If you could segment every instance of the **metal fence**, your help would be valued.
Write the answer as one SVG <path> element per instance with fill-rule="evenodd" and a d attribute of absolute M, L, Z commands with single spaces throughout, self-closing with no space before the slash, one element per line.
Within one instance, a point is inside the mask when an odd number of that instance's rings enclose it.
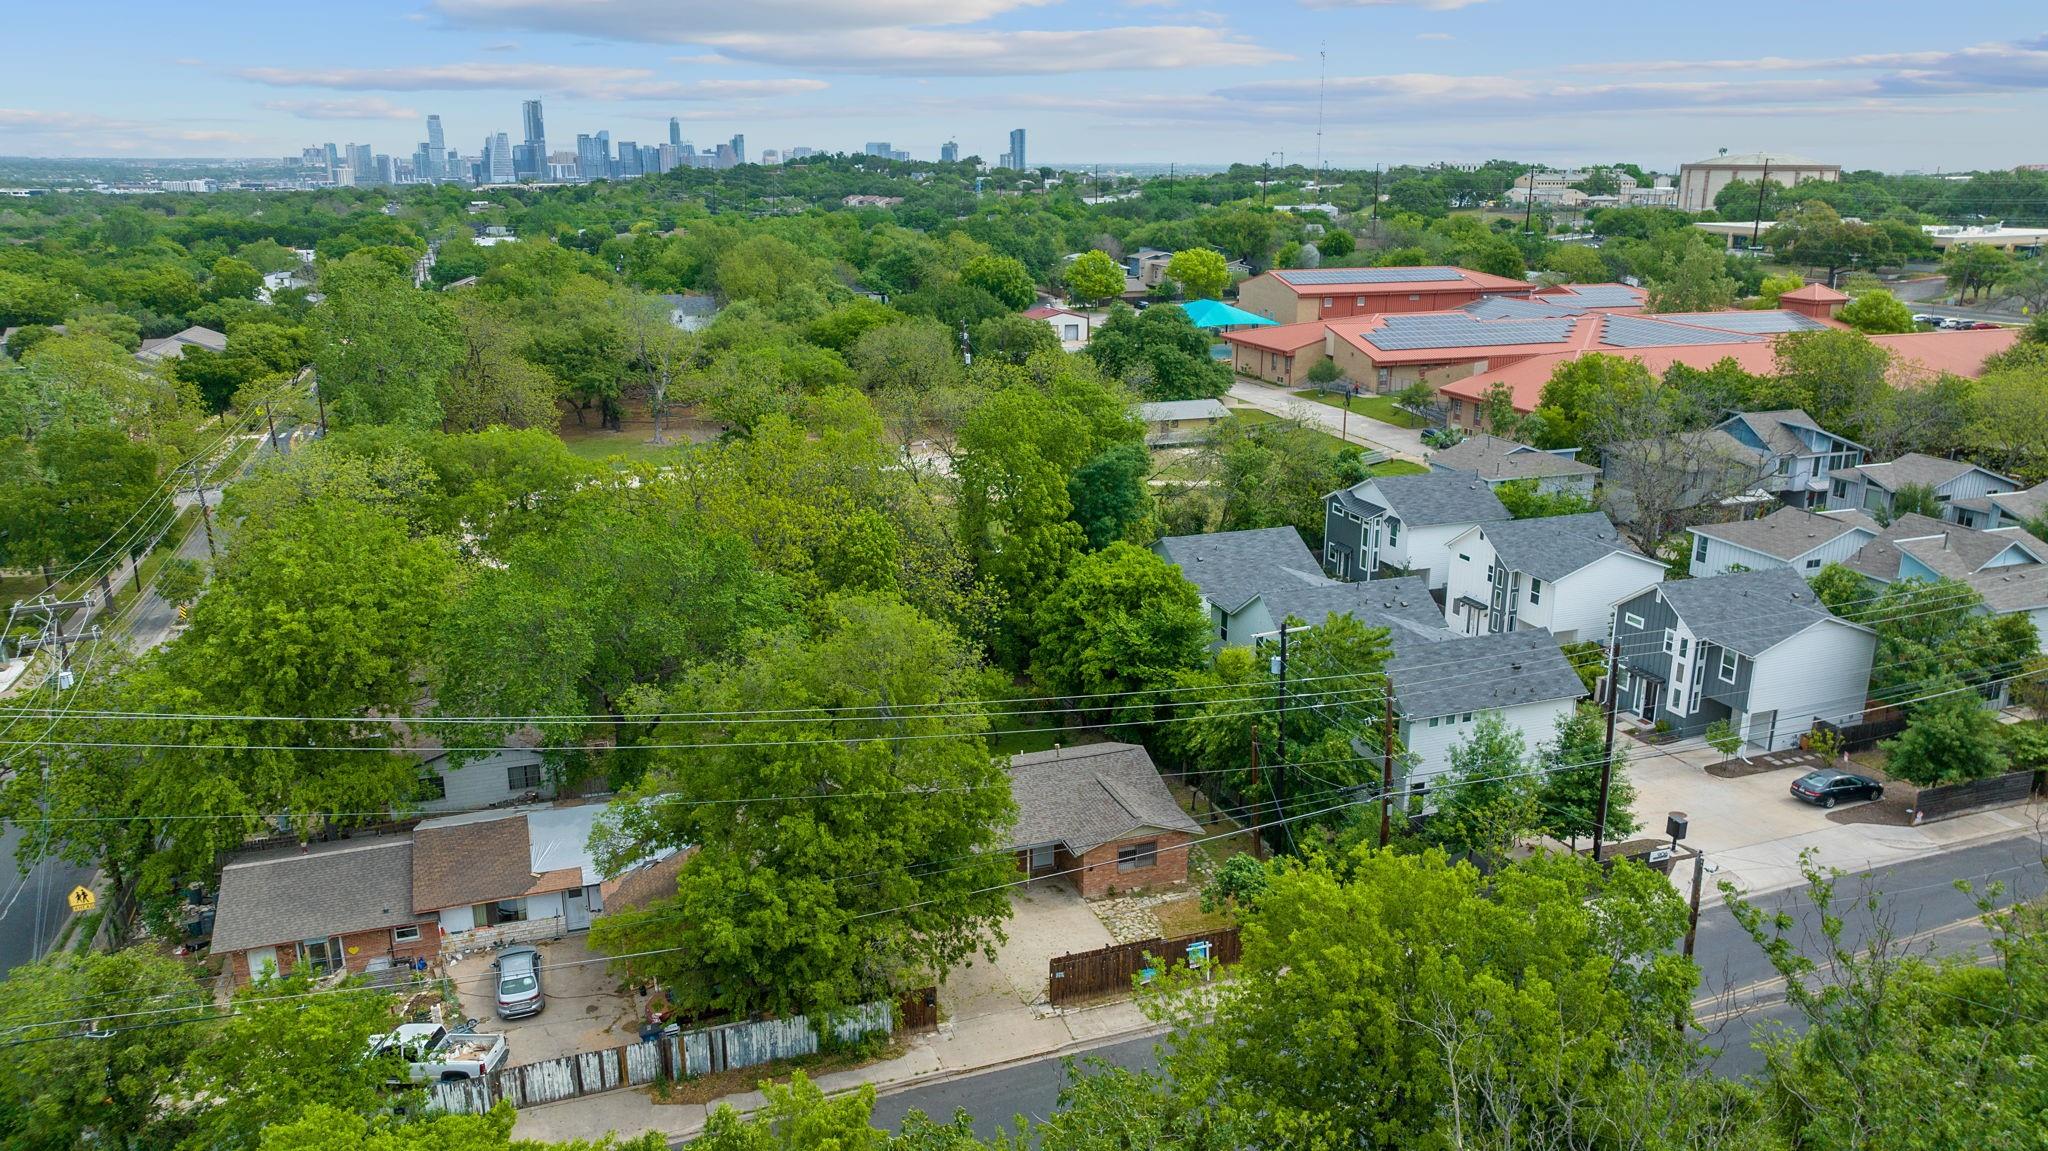
<path fill-rule="evenodd" d="M 1213 932 L 1170 939 L 1156 938 L 1056 957 L 1049 961 L 1048 999 L 1053 1005 L 1110 993 L 1131 991 L 1134 981 L 1184 962 L 1191 965 L 1235 963 L 1241 955 L 1239 928 L 1232 927 Z"/>
<path fill-rule="evenodd" d="M 643 1086 L 661 1079 L 680 1079 L 815 1054 L 821 1047 L 819 1032 L 804 1015 L 784 1019 L 743 1022 L 663 1035 L 653 1040 L 506 1068 L 482 1078 L 428 1085 L 429 1108 L 452 1113 L 482 1113 L 502 1099 L 515 1107 L 537 1106 L 628 1086 Z M 852 1043 L 869 1034 L 889 1034 L 894 1026 L 891 1004 L 873 1001 L 835 1017 L 828 1028 L 839 1041 Z"/>

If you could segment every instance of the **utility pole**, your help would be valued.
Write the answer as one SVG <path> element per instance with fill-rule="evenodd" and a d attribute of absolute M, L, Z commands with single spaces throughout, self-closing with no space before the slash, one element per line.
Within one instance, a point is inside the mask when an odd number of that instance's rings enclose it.
<path fill-rule="evenodd" d="M 1260 781 L 1259 766 L 1260 743 L 1255 720 L 1253 720 L 1251 735 L 1251 751 L 1250 772 L 1254 794 Z M 1252 845 L 1255 858 L 1264 859 L 1262 835 L 1257 825 L 1261 821 L 1253 819 L 1248 828 L 1252 835 Z M 1248 806 L 1245 810 L 1254 810 Z"/>
<path fill-rule="evenodd" d="M 318 405 L 319 435 L 324 438 L 327 430 L 327 421 L 324 397 L 324 391 L 316 380 L 313 386 L 313 390 Z"/>
<path fill-rule="evenodd" d="M 1382 789 L 1379 846 L 1383 848 L 1389 846 L 1391 833 L 1391 808 L 1393 784 L 1393 757 L 1394 721 L 1392 692 L 1390 683 L 1383 688 L 1384 720 L 1382 739 Z"/>
<path fill-rule="evenodd" d="M 1606 819 L 1608 815 L 1615 727 L 1619 693 L 1620 639 L 1617 631 L 1610 654 L 1605 723 L 1605 746 L 1593 839 L 1592 857 L 1596 863 L 1601 860 Z"/>
<path fill-rule="evenodd" d="M 280 451 L 277 438 L 270 400 L 266 399 L 263 402 L 265 419 L 268 430 L 269 444 L 273 451 Z"/>
<path fill-rule="evenodd" d="M 1532 166 L 1526 174 L 1528 186 L 1525 190 L 1525 235 L 1533 232 L 1534 177 L 1537 169 Z"/>
<path fill-rule="evenodd" d="M 1381 165 L 1376 163 L 1374 171 L 1372 211 L 1371 212 L 1371 240 L 1376 248 L 1379 235 L 1379 219 L 1378 214 L 1380 203 L 1381 177 Z"/>
<path fill-rule="evenodd" d="M 1284 802 L 1284 793 L 1287 780 L 1285 759 L 1286 687 L 1289 628 L 1283 617 L 1280 627 L 1280 653 L 1276 659 L 1277 682 L 1276 697 L 1276 750 L 1272 788 L 1278 825 L 1284 838 L 1291 842 L 1291 833 L 1287 826 Z"/>
<path fill-rule="evenodd" d="M 94 606 L 90 597 L 73 600 L 57 600 L 40 595 L 36 600 L 28 602 L 15 601 L 8 616 L 8 631 L 12 630 L 15 620 L 24 613 L 41 616 L 40 635 L 14 641 L 17 653 L 24 650 L 42 650 L 53 646 L 57 652 L 57 670 L 51 678 L 61 690 L 71 687 L 69 649 L 74 639 L 96 638 L 99 629 L 81 633 L 76 637 L 67 635 L 64 628 L 64 612 Z"/>
<path fill-rule="evenodd" d="M 1769 179 L 1769 166 L 1767 158 L 1764 162 L 1758 188 L 1757 205 L 1753 219 L 1752 241 L 1751 248 L 1756 248 L 1759 242 L 1761 218 Z"/>
<path fill-rule="evenodd" d="M 209 553 L 209 558 L 217 560 L 217 551 L 204 487 L 196 468 L 193 473 L 194 485 L 194 493 L 200 507 Z"/>

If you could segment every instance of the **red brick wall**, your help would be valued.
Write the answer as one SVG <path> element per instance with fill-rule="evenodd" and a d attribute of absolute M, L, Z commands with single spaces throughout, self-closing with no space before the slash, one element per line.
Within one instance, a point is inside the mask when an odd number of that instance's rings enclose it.
<path fill-rule="evenodd" d="M 420 922 L 420 939 L 401 944 L 393 944 L 392 929 L 387 928 L 341 936 L 344 962 L 351 971 L 364 972 L 373 959 L 391 958 L 393 967 L 419 958 L 434 959 L 440 949 L 440 932 L 437 922 Z M 252 979 L 247 951 L 228 954 L 227 965 L 237 986 L 246 984 Z M 279 944 L 276 949 L 278 974 L 288 974 L 297 958 L 297 942 Z"/>
<path fill-rule="evenodd" d="M 1145 888 L 1156 888 L 1186 882 L 1188 845 L 1191 837 L 1185 833 L 1170 832 L 1105 844 L 1085 853 L 1076 861 L 1066 861 L 1065 866 L 1080 868 L 1073 876 L 1085 898 L 1096 898 L 1107 894 L 1112 886 L 1121 892 Z M 1153 867 L 1130 871 L 1119 871 L 1117 865 L 1118 852 L 1121 847 L 1149 840 L 1157 843 L 1155 863 Z"/>

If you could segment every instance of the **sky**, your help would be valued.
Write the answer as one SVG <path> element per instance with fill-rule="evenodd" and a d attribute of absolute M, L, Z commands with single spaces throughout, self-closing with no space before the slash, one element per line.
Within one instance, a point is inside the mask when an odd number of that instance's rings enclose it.
<path fill-rule="evenodd" d="M 362 143 L 404 157 L 425 137 L 424 116 L 440 113 L 450 147 L 471 155 L 497 130 L 519 139 L 521 100 L 543 98 L 550 150 L 572 150 L 578 131 L 659 144 L 673 115 L 700 149 L 743 132 L 751 153 L 802 146 L 839 152 L 881 140 L 926 159 L 952 138 L 966 155 L 999 156 L 1010 128 L 1026 128 L 1031 163 L 1315 161 L 1335 166 L 1512 158 L 1556 165 L 1627 160 L 1660 171 L 1719 152 L 1773 151 L 1886 171 L 1994 168 L 2048 160 L 2048 16 L 2036 1 L 1976 0 L 1966 5 L 1725 0 L 1707 6 L 1655 0 L 849 0 L 354 0 L 331 2 L 217 0 L 176 8 L 133 0 L 24 5 L 9 17 L 0 88 L 0 154 L 48 156 L 285 156 L 317 143 Z"/>

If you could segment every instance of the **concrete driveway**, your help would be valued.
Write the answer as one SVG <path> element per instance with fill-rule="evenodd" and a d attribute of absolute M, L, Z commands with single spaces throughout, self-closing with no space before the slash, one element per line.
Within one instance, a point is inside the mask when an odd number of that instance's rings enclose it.
<path fill-rule="evenodd" d="M 484 951 L 449 964 L 448 973 L 456 982 L 464 1013 L 477 1022 L 477 1031 L 506 1033 L 510 1049 L 508 1064 L 524 1064 L 579 1052 L 606 1049 L 637 1041 L 639 1028 L 634 1003 L 601 955 L 586 947 L 587 934 L 574 934 L 564 939 L 536 944 L 542 955 L 542 985 L 546 1003 L 541 1013 L 521 1019 L 501 1020 L 495 1015 L 495 973 L 490 967 L 496 953 Z"/>
<path fill-rule="evenodd" d="M 1792 798 L 1789 784 L 1807 768 L 1795 765 L 1730 780 L 1711 776 L 1703 769 L 1726 758 L 1696 738 L 1655 748 L 1627 739 L 1631 760 L 1626 774 L 1636 790 L 1634 809 L 1642 837 L 1660 837 L 1668 811 L 1685 811 L 1689 817 L 1688 844 L 1702 849 L 1714 871 L 1709 877 L 1702 903 L 1719 900 L 1715 883 L 1725 879 L 1751 894 L 1800 885 L 1799 855 L 1812 848 L 1820 865 L 1854 872 L 1922 857 L 1975 841 L 2023 831 L 2032 826 L 2020 809 L 1982 812 L 1915 827 L 1835 823 L 1823 809 Z M 1674 868 L 1673 881 L 1689 892 L 1690 867 Z"/>
<path fill-rule="evenodd" d="M 1344 438 L 1348 431 L 1348 442 L 1420 462 L 1427 456 L 1418 430 L 1403 428 L 1353 412 L 1348 416 L 1341 409 L 1294 396 L 1284 389 L 1243 377 L 1236 378 L 1228 394 L 1229 400 L 1277 415 L 1298 417 L 1333 436 Z"/>
<path fill-rule="evenodd" d="M 987 1030 L 991 1041 L 1015 1043 L 1025 1039 L 1018 1030 L 1044 1029 L 1046 1050 L 1066 1041 L 1067 1027 L 1052 1015 L 1047 996 L 1049 961 L 1056 956 L 1106 947 L 1115 942 L 1069 880 L 1054 877 L 1011 889 L 1012 916 L 1006 927 L 1007 941 L 999 948 L 993 965 L 979 956 L 952 971 L 939 991 L 944 1025 L 956 1043 Z"/>

